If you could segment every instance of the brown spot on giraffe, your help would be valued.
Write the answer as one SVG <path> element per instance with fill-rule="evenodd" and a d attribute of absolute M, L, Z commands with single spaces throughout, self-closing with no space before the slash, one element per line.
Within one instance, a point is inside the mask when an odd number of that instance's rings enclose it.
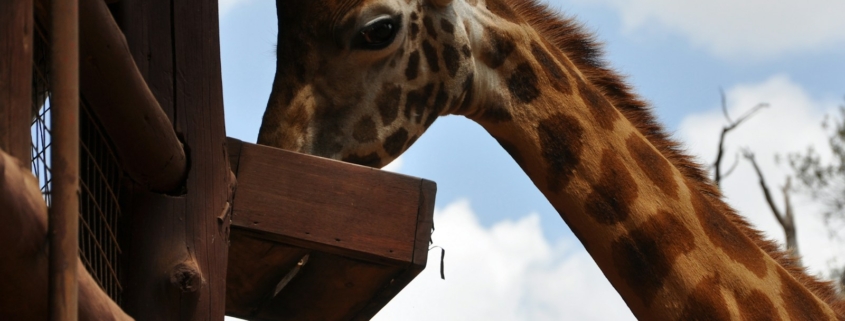
<path fill-rule="evenodd" d="M 443 47 L 442 53 L 444 64 L 451 79 L 455 77 L 460 66 L 460 57 L 458 51 L 452 45 L 444 44 Z"/>
<path fill-rule="evenodd" d="M 360 143 L 364 143 L 374 141 L 377 137 L 377 133 L 376 124 L 373 120 L 371 116 L 368 115 L 363 117 L 354 125 L 353 130 L 353 138 Z"/>
<path fill-rule="evenodd" d="M 383 147 L 386 153 L 392 157 L 396 157 L 402 152 L 409 135 L 408 131 L 404 128 L 399 128 L 398 130 L 386 138 Z"/>
<path fill-rule="evenodd" d="M 496 69 L 502 65 L 515 49 L 515 45 L 512 40 L 508 38 L 504 32 L 491 28 L 485 28 L 486 42 L 483 46 L 481 54 L 479 58 L 485 64 L 492 69 Z"/>
<path fill-rule="evenodd" d="M 557 192 L 567 185 L 574 174 L 574 170 L 580 163 L 580 156 L 583 145 L 583 141 L 584 129 L 578 120 L 571 116 L 564 114 L 557 114 L 538 122 L 537 131 L 543 158 L 548 165 L 547 188 L 552 192 Z"/>
<path fill-rule="evenodd" d="M 537 85 L 538 79 L 534 71 L 528 63 L 520 63 L 507 79 L 507 86 L 512 96 L 516 98 L 523 103 L 530 103 L 540 95 L 540 91 Z"/>
<path fill-rule="evenodd" d="M 547 53 L 545 49 L 535 42 L 531 43 L 532 54 L 536 60 L 544 69 L 552 85 L 557 91 L 566 95 L 572 95 L 572 88 L 569 81 L 566 76 L 566 75 L 555 60 Z"/>
<path fill-rule="evenodd" d="M 412 12 L 410 15 L 411 22 L 412 21 L 416 21 L 418 18 L 418 14 L 416 12 Z"/>
<path fill-rule="evenodd" d="M 429 99 L 432 95 L 434 90 L 434 84 L 428 84 L 422 88 L 408 92 L 406 96 L 406 101 L 404 114 L 406 119 L 420 123 L 424 113 Z"/>
<path fill-rule="evenodd" d="M 402 93 L 402 86 L 386 83 L 382 87 L 376 99 L 376 104 L 380 114 L 383 126 L 386 126 L 390 124 L 397 118 L 400 106 L 400 101 Z"/>
<path fill-rule="evenodd" d="M 445 19 L 441 19 L 441 30 L 446 33 L 450 35 L 453 35 L 455 30 L 454 26 L 451 22 L 444 18 Z"/>
<path fill-rule="evenodd" d="M 429 67 L 430 71 L 435 73 L 440 71 L 439 67 L 438 58 L 436 50 L 433 45 L 430 44 L 428 40 L 425 40 L 422 45 L 423 52 Z"/>
<path fill-rule="evenodd" d="M 756 289 L 755 289 L 742 293 L 736 290 L 734 290 L 734 296 L 736 300 L 741 320 L 746 321 L 780 321 L 782 320 L 778 314 L 772 301 L 764 293 Z"/>
<path fill-rule="evenodd" d="M 409 56 L 405 73 L 406 79 L 410 81 L 416 79 L 418 75 L 420 58 L 419 50 L 414 50 Z"/>
<path fill-rule="evenodd" d="M 786 310 L 791 320 L 807 321 L 816 320 L 827 320 L 829 318 L 824 309 L 819 305 L 817 301 L 812 300 L 812 294 L 807 289 L 803 287 L 782 268 L 778 268 L 778 273 L 781 283 L 781 296 L 784 301 Z"/>
<path fill-rule="evenodd" d="M 675 200 L 678 200 L 678 186 L 674 178 L 671 166 L 665 158 L 641 137 L 632 133 L 626 141 L 626 145 L 628 150 L 638 166 L 654 184 L 665 194 Z"/>
<path fill-rule="evenodd" d="M 602 224 L 611 225 L 617 224 L 627 219 L 630 213 L 630 206 L 638 196 L 638 188 L 636 183 L 620 157 L 616 152 L 607 149 L 602 152 L 600 167 L 601 169 L 601 175 L 598 182 L 594 183 L 591 190 L 586 199 L 585 210 L 587 214 L 591 216 Z"/>
<path fill-rule="evenodd" d="M 434 100 L 431 111 L 430 109 L 423 124 L 424 128 L 427 128 L 432 125 L 434 121 L 438 118 L 441 111 L 447 108 L 448 101 L 450 97 L 443 83 L 441 83 L 437 93 Z"/>
<path fill-rule="evenodd" d="M 423 17 L 423 24 L 426 30 L 427 34 L 427 36 L 434 40 L 437 40 L 437 31 L 434 26 L 434 25 L 430 17 L 426 16 L 427 17 Z"/>
<path fill-rule="evenodd" d="M 433 112 L 429 112 L 429 114 L 427 115 L 425 120 L 423 124 L 424 128 L 427 128 L 431 126 L 436 120 L 439 116 L 438 114 Z"/>
<path fill-rule="evenodd" d="M 611 244 L 613 262 L 620 275 L 641 300 L 646 307 L 650 306 L 656 294 L 663 288 L 665 280 L 678 257 L 693 250 L 695 246 L 692 233 L 684 226 L 677 216 L 665 211 L 659 211 L 626 235 L 622 236 Z"/>
<path fill-rule="evenodd" d="M 506 108 L 502 99 L 493 99 L 484 109 L 480 117 L 480 120 L 497 123 L 511 121 L 513 118 L 510 112 L 507 107 Z"/>
<path fill-rule="evenodd" d="M 676 320 L 683 321 L 693 320 L 708 321 L 713 321 L 730 320 L 730 314 L 724 297 L 721 291 L 720 278 L 718 273 L 700 281 L 689 295 L 685 303 L 681 316 Z"/>
<path fill-rule="evenodd" d="M 499 137 L 494 135 L 493 136 L 502 148 L 513 158 L 515 162 L 521 166 L 525 167 L 524 159 L 517 146 L 517 145 L 502 137 Z"/>
<path fill-rule="evenodd" d="M 341 141 L 343 135 L 343 131 L 340 124 L 335 122 L 328 122 L 321 125 L 314 138 L 317 143 L 314 147 L 314 152 L 316 155 L 327 156 L 333 155 L 339 153 L 343 148 Z"/>
<path fill-rule="evenodd" d="M 491 13 L 508 21 L 515 23 L 519 23 L 520 19 L 517 15 L 511 8 L 508 4 L 501 0 L 486 0 L 486 7 Z"/>
<path fill-rule="evenodd" d="M 419 33 L 420 29 L 418 24 L 414 22 L 412 22 L 409 27 L 409 32 L 410 40 L 416 40 L 417 37 Z"/>
<path fill-rule="evenodd" d="M 469 58 L 471 55 L 471 51 L 468 45 L 464 44 L 461 49 L 461 53 L 463 54 L 465 58 Z"/>
<path fill-rule="evenodd" d="M 378 167 L 381 163 L 381 159 L 377 152 L 374 152 L 361 156 L 354 154 L 346 156 L 341 160 L 347 162 L 364 166 L 373 167 Z"/>
<path fill-rule="evenodd" d="M 615 109 L 607 99 L 603 95 L 600 91 L 591 85 L 587 84 L 583 79 L 579 79 L 578 84 L 579 93 L 587 106 L 591 114 L 599 125 L 601 127 L 608 130 L 612 130 L 615 122 L 619 117 L 619 115 Z"/>
<path fill-rule="evenodd" d="M 764 253 L 734 224 L 706 198 L 703 193 L 695 189 L 694 185 L 687 185 L 691 192 L 690 199 L 697 218 L 705 233 L 713 244 L 722 250 L 733 260 L 743 265 L 750 271 L 759 277 L 764 277 L 767 272 L 766 262 L 763 257 Z"/>

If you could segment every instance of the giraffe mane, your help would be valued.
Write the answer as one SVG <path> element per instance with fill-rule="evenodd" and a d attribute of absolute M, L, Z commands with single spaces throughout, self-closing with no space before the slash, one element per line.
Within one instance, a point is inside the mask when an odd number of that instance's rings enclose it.
<path fill-rule="evenodd" d="M 727 216 L 729 220 L 795 278 L 801 284 L 827 304 L 839 315 L 845 314 L 845 300 L 838 298 L 832 282 L 826 282 L 808 274 L 795 257 L 780 249 L 776 243 L 764 237 L 762 232 L 754 228 L 725 202 L 720 191 L 707 175 L 702 166 L 687 153 L 681 144 L 671 138 L 655 118 L 648 103 L 636 95 L 620 74 L 608 66 L 603 57 L 602 44 L 597 41 L 594 35 L 586 31 L 584 26 L 570 18 L 564 17 L 561 13 L 533 0 L 503 0 L 511 5 L 511 8 L 551 44 L 561 50 L 586 78 L 602 91 L 613 104 L 650 142 L 660 152 L 682 173 L 691 185 L 711 201 L 714 206 Z"/>

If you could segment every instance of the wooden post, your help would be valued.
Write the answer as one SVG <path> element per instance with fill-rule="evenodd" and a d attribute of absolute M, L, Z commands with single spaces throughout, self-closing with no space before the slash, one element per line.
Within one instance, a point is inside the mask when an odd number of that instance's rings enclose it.
<path fill-rule="evenodd" d="M 52 28 L 51 65 L 52 151 L 51 155 L 52 169 L 52 202 L 48 218 L 49 258 L 49 285 L 48 304 L 50 320 L 77 320 L 77 307 L 78 288 L 77 277 L 79 198 L 79 91 L 78 5 L 76 0 L 53 0 L 51 11 Z"/>
<path fill-rule="evenodd" d="M 31 93 L 33 30 L 33 5 L 32 0 L 5 0 L 0 2 L 0 149 L 5 151 L 22 162 L 28 162 L 30 157 L 30 145 L 31 97 Z"/>
<path fill-rule="evenodd" d="M 224 125 L 219 47 L 217 0 L 121 0 L 111 7 L 118 24 L 122 29 L 138 68 L 163 109 L 174 123 L 177 132 L 182 136 L 189 162 L 189 170 L 183 195 L 169 196 L 151 193 L 133 185 L 123 196 L 122 204 L 127 221 L 125 249 L 127 266 L 125 277 L 123 303 L 125 310 L 139 320 L 222 320 L 225 312 L 225 287 L 231 202 L 235 180 L 229 169 Z"/>

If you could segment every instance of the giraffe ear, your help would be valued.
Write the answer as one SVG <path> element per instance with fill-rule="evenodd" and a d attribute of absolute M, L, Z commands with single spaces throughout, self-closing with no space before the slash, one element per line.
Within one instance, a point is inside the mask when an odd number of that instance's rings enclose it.
<path fill-rule="evenodd" d="M 433 6 L 441 8 L 445 7 L 451 4 L 453 0 L 429 0 L 429 1 Z"/>

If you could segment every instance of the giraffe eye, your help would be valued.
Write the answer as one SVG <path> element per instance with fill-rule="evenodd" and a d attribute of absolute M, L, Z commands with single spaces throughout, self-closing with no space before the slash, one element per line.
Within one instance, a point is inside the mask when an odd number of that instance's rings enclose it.
<path fill-rule="evenodd" d="M 354 46 L 362 49 L 375 50 L 383 49 L 392 43 L 396 35 L 398 29 L 398 25 L 392 17 L 385 17 L 376 20 L 368 24 L 361 29 L 355 39 L 353 45 Z"/>

